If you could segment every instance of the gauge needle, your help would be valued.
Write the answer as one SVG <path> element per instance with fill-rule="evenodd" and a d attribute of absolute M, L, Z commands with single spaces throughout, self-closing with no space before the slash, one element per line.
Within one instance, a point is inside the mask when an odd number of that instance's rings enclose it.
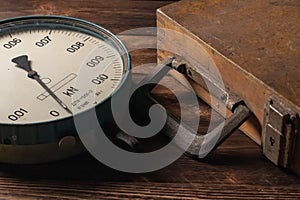
<path fill-rule="evenodd" d="M 40 78 L 40 77 L 36 71 L 32 70 L 32 68 L 30 65 L 30 61 L 29 63 L 28 57 L 27 55 L 23 55 L 12 59 L 12 62 L 16 64 L 21 68 L 28 72 L 28 77 L 32 79 L 35 79 L 49 94 L 51 96 L 69 113 L 72 114 L 71 110 L 58 98 L 55 94 Z"/>

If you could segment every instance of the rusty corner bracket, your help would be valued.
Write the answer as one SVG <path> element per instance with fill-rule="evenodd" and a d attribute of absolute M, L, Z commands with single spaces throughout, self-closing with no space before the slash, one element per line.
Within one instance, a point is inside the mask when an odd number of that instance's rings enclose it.
<path fill-rule="evenodd" d="M 295 151 L 295 147 L 297 135 L 298 134 L 300 122 L 299 113 L 295 113 L 295 112 L 276 97 L 272 96 L 269 101 L 266 105 L 265 110 L 263 128 L 262 133 L 263 151 L 264 155 L 269 159 L 276 165 L 285 168 L 289 168 L 293 159 Z"/>

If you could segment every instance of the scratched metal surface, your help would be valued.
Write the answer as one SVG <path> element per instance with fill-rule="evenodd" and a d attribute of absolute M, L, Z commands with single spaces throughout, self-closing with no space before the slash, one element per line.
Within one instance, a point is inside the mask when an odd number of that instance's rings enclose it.
<path fill-rule="evenodd" d="M 168 13 L 169 17 L 199 37 L 219 52 L 265 84 L 285 97 L 298 106 L 300 105 L 300 11 L 300 0 L 281 1 L 267 0 L 263 1 L 259 0 L 244 0 L 240 1 L 228 0 L 219 0 L 203 1 L 191 0 L 189 1 L 181 1 L 165 8 L 161 9 L 164 13 Z"/>

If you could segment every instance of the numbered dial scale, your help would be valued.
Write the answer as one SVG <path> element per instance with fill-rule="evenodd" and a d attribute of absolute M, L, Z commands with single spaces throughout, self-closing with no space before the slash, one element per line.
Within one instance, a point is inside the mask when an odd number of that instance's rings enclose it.
<path fill-rule="evenodd" d="M 0 102 L 1 113 L 0 118 L 0 162 L 23 163 L 30 163 L 43 162 L 60 159 L 77 153 L 81 150 L 81 146 L 76 138 L 76 133 L 73 123 L 72 115 L 82 113 L 94 107 L 99 111 L 125 80 L 130 66 L 128 52 L 118 38 L 100 26 L 84 21 L 72 18 L 49 16 L 33 16 L 5 20 L 0 22 L 0 91 L 1 95 Z M 84 83 L 77 84 L 79 77 Z"/>

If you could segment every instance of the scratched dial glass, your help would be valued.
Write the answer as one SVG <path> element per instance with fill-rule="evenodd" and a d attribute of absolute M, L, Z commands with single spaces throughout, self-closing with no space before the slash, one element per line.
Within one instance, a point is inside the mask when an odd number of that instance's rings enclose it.
<path fill-rule="evenodd" d="M 113 40 L 106 40 L 111 36 L 102 30 L 97 33 L 90 31 L 86 27 L 82 28 L 73 24 L 62 23 L 53 21 L 48 24 L 46 20 L 41 21 L 34 19 L 35 20 L 23 22 L 16 26 L 7 28 L 7 31 L 2 31 L 0 35 L 0 91 L 1 95 L 0 102 L 0 123 L 5 124 L 26 124 L 46 122 L 62 119 L 71 116 L 72 114 L 84 111 L 100 103 L 109 97 L 118 87 L 124 78 L 126 71 L 126 61 L 125 54 L 119 44 Z M 27 58 L 30 69 L 37 74 L 36 78 L 29 77 L 29 72 L 25 70 L 23 66 L 17 62 L 12 62 L 13 59 L 19 59 L 21 56 L 23 64 Z M 77 83 L 79 75 L 81 78 L 81 84 Z M 45 90 L 49 87 L 50 91 Z"/>

